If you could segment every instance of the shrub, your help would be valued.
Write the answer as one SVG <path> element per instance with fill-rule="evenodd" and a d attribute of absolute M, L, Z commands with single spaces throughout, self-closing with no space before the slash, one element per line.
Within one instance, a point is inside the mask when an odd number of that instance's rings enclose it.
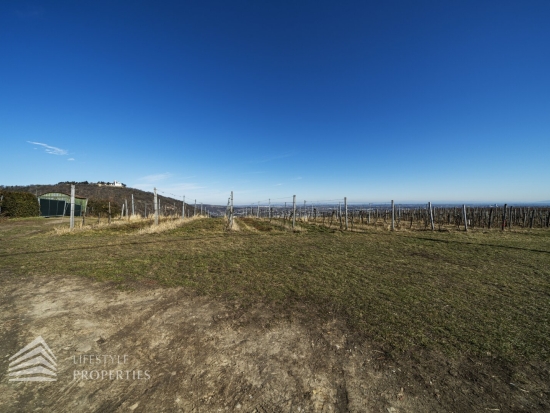
<path fill-rule="evenodd" d="M 111 216 L 115 217 L 121 213 L 121 206 L 116 202 L 103 199 L 89 199 L 87 206 L 88 215 L 92 215 L 97 216 L 100 212 L 102 216 L 107 217 L 109 210 L 109 203 L 110 201 L 111 212 Z"/>
<path fill-rule="evenodd" d="M 13 192 L 1 191 L 0 196 L 3 199 L 0 203 L 1 215 L 14 218 L 19 217 L 32 217 L 40 215 L 40 210 L 38 200 L 36 196 L 30 193 L 18 192 Z"/>

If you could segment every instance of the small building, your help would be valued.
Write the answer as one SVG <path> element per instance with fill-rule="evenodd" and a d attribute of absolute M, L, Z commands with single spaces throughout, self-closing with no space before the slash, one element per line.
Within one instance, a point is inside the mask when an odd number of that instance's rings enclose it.
<path fill-rule="evenodd" d="M 100 186 L 109 186 L 122 187 L 126 187 L 126 185 L 122 183 L 115 180 L 116 181 L 110 182 L 98 182 L 97 185 Z"/>
<path fill-rule="evenodd" d="M 40 209 L 40 216 L 49 217 L 66 216 L 70 216 L 70 206 L 71 198 L 69 194 L 56 192 L 41 194 L 38 198 Z M 75 196 L 75 216 L 81 216 L 86 210 L 88 198 Z"/>

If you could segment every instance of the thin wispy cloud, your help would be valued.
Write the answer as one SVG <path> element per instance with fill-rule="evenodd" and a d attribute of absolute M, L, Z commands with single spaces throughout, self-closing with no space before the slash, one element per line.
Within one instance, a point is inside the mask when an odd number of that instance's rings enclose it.
<path fill-rule="evenodd" d="M 76 159 L 72 158 L 69 158 L 66 160 L 70 161 L 74 161 Z"/>
<path fill-rule="evenodd" d="M 296 177 L 291 180 L 300 180 L 303 178 L 301 177 Z"/>
<path fill-rule="evenodd" d="M 31 144 L 40 146 L 44 148 L 46 153 L 52 154 L 55 155 L 67 155 L 68 151 L 67 150 L 48 145 L 44 143 L 30 141 L 26 141 Z"/>
<path fill-rule="evenodd" d="M 284 184 L 280 183 L 278 183 L 273 186 L 281 186 Z"/>

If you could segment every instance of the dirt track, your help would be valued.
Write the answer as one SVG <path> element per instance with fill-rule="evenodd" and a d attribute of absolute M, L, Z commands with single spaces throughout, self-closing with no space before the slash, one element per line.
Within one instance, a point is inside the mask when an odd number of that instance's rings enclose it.
<path fill-rule="evenodd" d="M 19 279 L 5 274 L 0 284 L 1 303 L 0 360 L 0 412 L 212 412 L 229 411 L 258 412 L 365 412 L 487 411 L 499 405 L 494 395 L 507 390 L 503 380 L 487 378 L 494 381 L 490 392 L 481 378 L 488 376 L 483 371 L 469 382 L 460 377 L 468 371 L 436 360 L 417 369 L 387 361 L 383 353 L 364 344 L 355 343 L 345 333 L 346 329 L 334 320 L 318 326 L 289 317 L 275 318 L 268 308 L 259 308 L 245 311 L 233 305 L 218 303 L 209 298 L 192 296 L 179 289 L 138 288 L 134 291 L 123 292 L 106 283 L 95 283 L 87 279 L 71 277 L 39 277 Z M 57 358 L 57 382 L 8 382 L 9 357 L 38 336 L 42 336 Z M 535 407 L 537 395 L 517 391 L 513 401 L 521 412 L 522 402 Z M 92 365 L 84 355 L 100 355 Z M 106 370 L 104 379 L 97 378 Z"/>

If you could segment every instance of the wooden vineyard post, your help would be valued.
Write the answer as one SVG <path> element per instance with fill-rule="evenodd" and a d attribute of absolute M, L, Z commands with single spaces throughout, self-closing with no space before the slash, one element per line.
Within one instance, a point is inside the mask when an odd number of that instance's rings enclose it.
<path fill-rule="evenodd" d="M 157 225 L 159 224 L 158 208 L 158 204 L 157 193 L 156 188 L 154 188 L 154 224 Z"/>
<path fill-rule="evenodd" d="M 467 220 L 466 207 L 464 203 L 463 206 L 463 213 L 464 227 L 465 231 L 468 231 L 468 225 Z"/>
<path fill-rule="evenodd" d="M 371 204 L 369 203 L 368 215 L 367 220 L 367 225 L 370 225 L 371 215 Z"/>
<path fill-rule="evenodd" d="M 347 197 L 344 197 L 344 201 L 345 217 L 345 230 L 348 230 L 348 216 L 347 201 Z"/>
<path fill-rule="evenodd" d="M 229 228 L 232 229 L 233 227 L 233 191 L 231 191 L 230 202 L 229 220 Z"/>
<path fill-rule="evenodd" d="M 133 192 L 131 195 L 132 214 L 132 216 L 135 215 L 135 211 L 134 200 Z"/>
<path fill-rule="evenodd" d="M 502 231 L 504 231 L 506 224 L 506 220 L 507 216 L 506 211 L 507 213 L 507 204 L 504 204 L 503 211 L 502 222 L 501 227 Z"/>
<path fill-rule="evenodd" d="M 295 228 L 295 224 L 296 206 L 296 195 L 293 195 L 293 203 L 292 226 L 293 231 Z"/>
<path fill-rule="evenodd" d="M 74 229 L 74 223 L 75 203 L 75 185 L 71 185 L 71 195 L 70 200 L 71 204 L 70 205 L 70 228 L 71 230 Z"/>
<path fill-rule="evenodd" d="M 229 228 L 230 213 L 230 209 L 231 199 L 229 196 L 228 200 L 225 213 L 225 217 L 227 218 L 228 222 L 228 226 Z"/>
<path fill-rule="evenodd" d="M 111 210 L 110 201 L 108 204 L 108 224 L 111 224 Z"/>
<path fill-rule="evenodd" d="M 430 217 L 431 230 L 434 231 L 435 228 L 434 227 L 433 210 L 431 203 L 430 201 L 428 204 L 428 205 Z"/>
<path fill-rule="evenodd" d="M 394 200 L 391 200 L 391 231 L 394 231 L 395 229 L 395 209 Z"/>
<path fill-rule="evenodd" d="M 182 211 L 182 220 L 184 219 L 185 215 L 185 196 L 183 196 Z"/>

